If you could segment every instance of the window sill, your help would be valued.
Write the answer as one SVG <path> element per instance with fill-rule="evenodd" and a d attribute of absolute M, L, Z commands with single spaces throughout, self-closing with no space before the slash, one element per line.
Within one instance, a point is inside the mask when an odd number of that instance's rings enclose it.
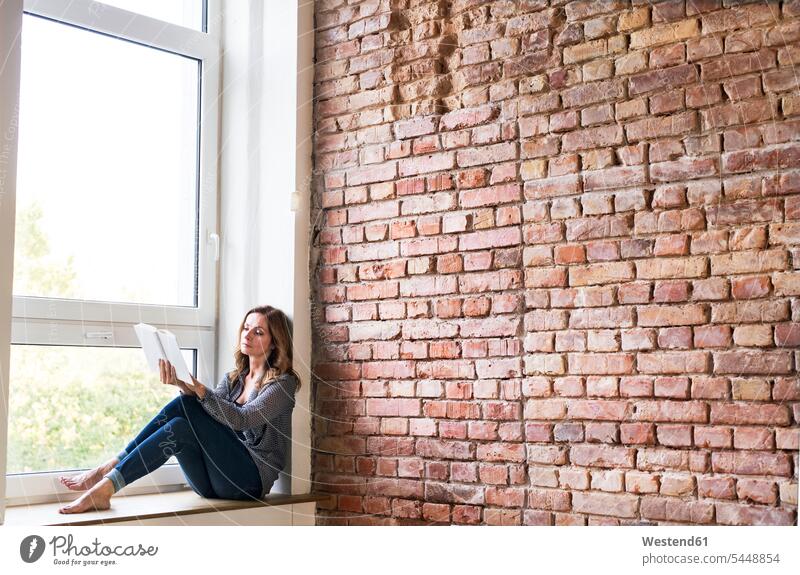
<path fill-rule="evenodd" d="M 6 507 L 4 526 L 72 526 L 110 524 L 127 521 L 230 511 L 253 508 L 287 505 L 328 500 L 329 495 L 308 494 L 290 495 L 276 494 L 257 501 L 244 501 L 202 498 L 190 489 L 168 493 L 116 497 L 112 499 L 112 508 L 105 511 L 97 511 L 78 514 L 59 514 L 58 509 L 68 502 L 52 503 Z"/>

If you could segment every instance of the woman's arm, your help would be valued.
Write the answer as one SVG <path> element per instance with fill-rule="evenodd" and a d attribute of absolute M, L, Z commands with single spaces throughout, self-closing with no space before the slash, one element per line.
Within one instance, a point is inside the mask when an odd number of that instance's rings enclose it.
<path fill-rule="evenodd" d="M 292 408 L 295 402 L 294 395 L 297 384 L 296 378 L 288 373 L 277 378 L 276 382 L 268 385 L 256 398 L 241 405 L 215 394 L 208 394 L 199 400 L 208 413 L 218 421 L 236 430 L 243 430 L 257 427 Z"/>
<path fill-rule="evenodd" d="M 162 383 L 178 386 L 181 395 L 195 396 L 202 400 L 208 393 L 218 395 L 224 398 L 227 394 L 228 384 L 228 377 L 227 373 L 212 391 L 207 388 L 192 375 L 190 373 L 191 384 L 182 381 L 177 378 L 175 367 L 170 364 L 167 360 L 159 359 L 160 376 Z"/>
<path fill-rule="evenodd" d="M 229 381 L 227 373 L 216 386 L 214 389 L 208 389 L 199 382 L 193 379 L 193 382 L 198 389 L 201 388 L 200 393 L 197 393 L 199 399 L 203 399 L 206 395 L 211 394 L 224 398 L 227 394 L 229 389 Z"/>

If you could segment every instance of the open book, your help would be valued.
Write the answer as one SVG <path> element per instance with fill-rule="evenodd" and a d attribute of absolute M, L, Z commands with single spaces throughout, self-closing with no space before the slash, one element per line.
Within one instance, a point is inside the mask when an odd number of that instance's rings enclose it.
<path fill-rule="evenodd" d="M 159 373 L 159 359 L 164 359 L 170 362 L 175 368 L 178 379 L 191 384 L 192 379 L 174 334 L 165 329 L 157 329 L 149 324 L 139 323 L 134 328 L 146 356 L 148 364 L 153 372 Z"/>

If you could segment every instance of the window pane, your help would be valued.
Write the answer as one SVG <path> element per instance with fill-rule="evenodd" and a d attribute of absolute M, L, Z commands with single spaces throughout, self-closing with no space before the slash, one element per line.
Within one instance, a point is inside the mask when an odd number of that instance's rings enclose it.
<path fill-rule="evenodd" d="M 10 411 L 7 474 L 93 468 L 121 451 L 178 391 L 175 387 L 161 384 L 158 375 L 149 371 L 141 348 L 122 348 L 12 345 L 10 360 Z M 184 350 L 187 366 L 195 374 L 195 350 Z"/>
<path fill-rule="evenodd" d="M 22 295 L 184 306 L 196 306 L 196 281 L 199 61 L 186 58 L 25 14 L 23 21 L 23 55 L 22 59 L 14 294 Z"/>
<path fill-rule="evenodd" d="M 205 0 L 104 0 L 103 4 L 114 6 L 126 10 L 186 27 L 203 31 L 203 8 L 205 4 Z"/>

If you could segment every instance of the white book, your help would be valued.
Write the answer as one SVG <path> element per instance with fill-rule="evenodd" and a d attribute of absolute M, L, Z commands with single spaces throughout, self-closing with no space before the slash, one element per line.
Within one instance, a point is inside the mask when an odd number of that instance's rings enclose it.
<path fill-rule="evenodd" d="M 144 351 L 150 370 L 159 373 L 159 359 L 167 360 L 175 367 L 177 378 L 182 381 L 192 384 L 191 376 L 174 334 L 165 329 L 157 329 L 149 324 L 139 323 L 133 327 Z"/>

